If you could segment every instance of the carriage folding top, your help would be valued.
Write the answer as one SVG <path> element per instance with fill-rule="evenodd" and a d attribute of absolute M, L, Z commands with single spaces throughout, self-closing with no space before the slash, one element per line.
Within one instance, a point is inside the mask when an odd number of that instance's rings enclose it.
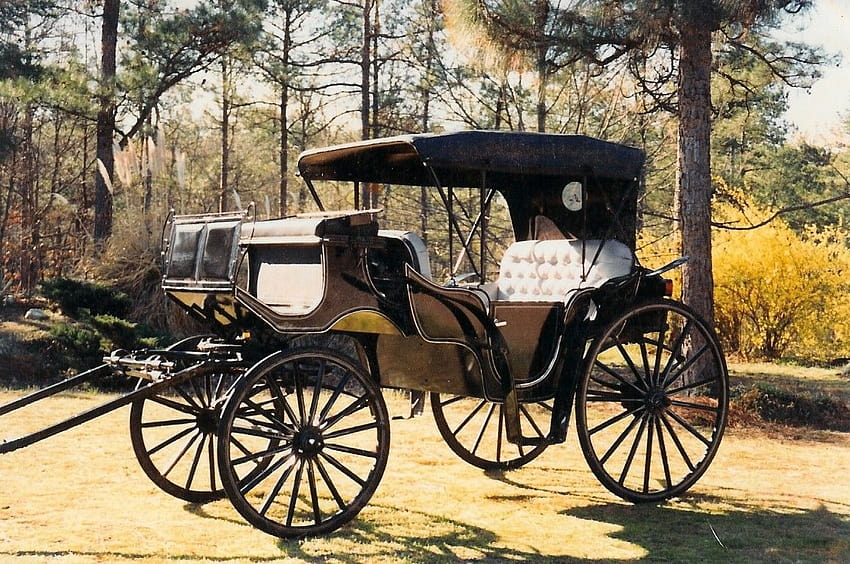
<path fill-rule="evenodd" d="M 163 240 L 163 289 L 172 300 L 207 325 L 210 334 L 189 338 L 166 349 L 111 355 L 105 366 L 149 382 L 133 392 L 130 429 L 136 455 L 148 476 L 166 492 L 196 502 L 226 495 L 248 521 L 268 533 L 287 538 L 328 533 L 355 518 L 374 492 L 386 465 L 389 445 L 389 419 L 382 388 L 428 393 L 436 426 L 452 451 L 471 464 L 486 469 L 509 470 L 531 462 L 549 446 L 564 441 L 573 410 L 582 451 L 595 475 L 612 493 L 634 502 L 662 500 L 685 492 L 705 472 L 718 447 L 726 419 L 729 383 L 722 353 L 712 329 L 691 310 L 671 298 L 671 284 L 662 274 L 683 260 L 650 271 L 637 261 L 635 246 L 644 161 L 642 150 L 585 136 L 487 131 L 397 136 L 305 151 L 297 165 L 319 211 L 263 221 L 243 212 L 173 216 L 166 222 Z M 411 226 L 386 225 L 387 211 L 360 208 L 360 188 L 369 184 L 432 191 L 445 210 L 445 245 Z M 321 202 L 319 183 L 350 184 L 354 210 L 328 211 Z M 490 246 L 495 200 L 505 205 L 513 240 Z M 30 444 L 58 431 L 18 440 L 1 452 Z M 0 416 L 31 400 L 0 407 Z"/>

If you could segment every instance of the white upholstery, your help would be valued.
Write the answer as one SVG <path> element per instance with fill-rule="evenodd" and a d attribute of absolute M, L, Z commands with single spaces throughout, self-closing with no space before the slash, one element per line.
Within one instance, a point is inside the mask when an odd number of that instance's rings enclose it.
<path fill-rule="evenodd" d="M 571 290 L 599 286 L 612 278 L 629 274 L 634 266 L 633 252 L 624 244 L 615 240 L 563 240 L 531 240 L 514 243 L 506 251 L 500 266 L 497 300 L 510 301 L 539 301 L 548 302 L 564 300 Z"/>

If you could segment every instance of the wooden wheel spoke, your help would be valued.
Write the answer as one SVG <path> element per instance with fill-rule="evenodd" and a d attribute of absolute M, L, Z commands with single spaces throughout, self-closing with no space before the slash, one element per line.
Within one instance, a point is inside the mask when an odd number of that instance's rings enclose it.
<path fill-rule="evenodd" d="M 676 366 L 677 370 L 666 377 L 663 381 L 662 387 L 666 388 L 674 382 L 692 366 L 704 354 L 709 350 L 709 345 L 705 344 L 689 358 L 685 363 Z"/>
<path fill-rule="evenodd" d="M 267 466 L 247 480 L 239 484 L 239 490 L 243 495 L 248 493 L 279 469 L 289 464 L 282 477 L 278 482 L 282 484 L 291 471 L 297 461 L 294 453 L 291 453 L 284 457 Z"/>
<path fill-rule="evenodd" d="M 298 460 L 296 473 L 294 479 L 289 501 L 289 505 L 285 522 L 286 526 L 292 526 L 293 521 L 297 504 L 305 461 L 303 460 Z"/>
<path fill-rule="evenodd" d="M 674 411 L 668 410 L 665 412 L 689 432 L 692 435 L 705 444 L 706 446 L 710 446 L 712 442 L 711 439 L 706 437 L 697 429 Z"/>
<path fill-rule="evenodd" d="M 630 410 L 626 410 L 615 416 L 608 419 L 588 430 L 588 435 L 593 435 L 606 428 L 630 416 L 635 416 L 645 410 L 645 406 L 641 403 L 638 407 Z"/>
<path fill-rule="evenodd" d="M 465 428 L 468 423 L 472 421 L 475 416 L 489 403 L 484 400 L 480 400 L 479 402 L 462 421 L 457 427 L 452 430 L 452 434 L 456 436 Z"/>
<path fill-rule="evenodd" d="M 191 436 L 189 440 L 186 443 L 172 458 L 170 463 L 166 465 L 162 473 L 163 477 L 167 477 L 174 468 L 186 454 L 201 435 L 201 433 L 199 432 Z"/>
<path fill-rule="evenodd" d="M 628 352 L 625 348 L 620 339 L 616 339 L 615 342 L 618 350 L 622 358 L 624 359 L 635 378 L 638 381 L 642 384 L 642 388 L 630 382 L 624 382 L 640 391 L 648 389 L 648 383 L 644 377 L 648 373 L 644 371 L 642 376 L 641 370 L 636 365 Z"/>
<path fill-rule="evenodd" d="M 654 421 L 658 443 L 665 479 L 666 488 L 672 488 L 673 485 L 667 452 L 666 445 L 663 434 L 661 421 L 662 417 L 655 417 Z"/>
<path fill-rule="evenodd" d="M 316 424 L 316 416 L 323 386 L 327 367 L 327 363 L 323 361 L 320 364 L 320 369 L 313 387 L 311 401 L 306 421 L 310 422 L 312 424 Z"/>
<path fill-rule="evenodd" d="M 176 434 L 161 442 L 152 448 L 147 451 L 148 455 L 154 454 L 158 452 L 164 448 L 184 438 L 190 434 L 194 432 L 198 432 L 193 426 L 192 428 L 188 428 Z"/>
<path fill-rule="evenodd" d="M 202 435 L 199 443 L 195 451 L 191 465 L 186 477 L 185 485 L 185 489 L 190 490 L 199 466 L 202 457 L 204 453 L 204 450 L 207 439 L 207 435 Z"/>
<path fill-rule="evenodd" d="M 635 457 L 642 437 L 647 424 L 647 419 L 645 416 L 640 418 L 640 425 L 637 432 L 625 461 L 621 470 L 620 476 L 618 481 L 622 486 L 628 474 Z"/>
<path fill-rule="evenodd" d="M 656 383 L 660 384 L 662 388 L 666 387 L 668 380 L 669 373 L 673 368 L 681 354 L 685 342 L 693 325 L 693 320 L 689 319 L 686 324 L 682 329 L 669 353 L 670 355 L 664 368 L 663 372 L 658 375 L 659 377 Z"/>
<path fill-rule="evenodd" d="M 312 460 L 307 460 L 307 472 L 313 516 L 314 523 L 318 524 L 322 521 L 318 495 L 316 477 Z"/>
<path fill-rule="evenodd" d="M 323 464 L 321 458 L 316 458 L 315 461 L 316 466 L 329 491 L 334 499 L 339 509 L 343 510 L 346 506 L 345 500 L 342 497 L 337 488 Z"/>
<path fill-rule="evenodd" d="M 195 426 L 198 421 L 194 418 L 190 419 L 173 419 L 141 422 L 141 428 L 146 429 L 174 426 L 179 426 L 188 425 Z"/>
<path fill-rule="evenodd" d="M 695 390 L 704 386 L 708 385 L 712 385 L 717 383 L 717 379 L 714 377 L 708 377 L 708 378 L 683 385 L 679 387 L 667 390 L 667 394 L 670 396 L 676 395 L 686 391 Z"/>
<path fill-rule="evenodd" d="M 277 480 L 272 488 L 265 496 L 262 504 L 259 509 L 259 513 L 262 515 L 266 515 L 288 479 L 296 465 L 297 464 L 292 464 L 283 471 L 281 475 Z M 263 478 L 268 477 L 268 475 L 264 475 Z"/>
<path fill-rule="evenodd" d="M 626 386 L 630 387 L 639 393 L 643 393 L 646 391 L 640 388 L 632 381 L 627 380 L 613 369 L 598 360 L 595 363 L 596 366 Z M 594 377 L 593 380 L 601 385 L 613 389 L 617 389 L 616 387 L 610 384 L 605 384 L 600 380 Z M 640 378 L 638 378 L 641 382 Z"/>
<path fill-rule="evenodd" d="M 338 438 L 344 436 L 350 435 L 377 428 L 377 421 L 372 421 L 370 422 L 355 426 L 337 430 L 333 432 L 322 434 L 325 440 Z"/>
<path fill-rule="evenodd" d="M 485 434 L 487 428 L 495 410 L 496 405 L 495 403 L 491 403 L 488 408 L 487 412 L 476 436 L 471 452 L 475 454 L 480 446 Z M 497 453 L 499 452 L 499 448 L 497 445 Z"/>
<path fill-rule="evenodd" d="M 347 407 L 332 416 L 320 422 L 319 422 L 324 431 L 336 425 L 340 421 L 369 406 L 370 399 L 364 395 L 351 402 Z"/>
<path fill-rule="evenodd" d="M 633 417 L 631 421 L 615 440 L 599 460 L 603 466 L 607 461 L 616 451 L 630 433 L 631 433 L 641 420 L 639 417 Z"/>
<path fill-rule="evenodd" d="M 238 466 L 248 462 L 254 462 L 271 457 L 280 453 L 291 452 L 292 448 L 292 442 L 286 442 L 274 447 L 254 452 L 251 452 L 245 449 L 244 445 L 239 445 L 236 447 L 244 452 L 244 456 L 232 459 L 232 463 L 234 466 Z"/>
<path fill-rule="evenodd" d="M 660 419 L 666 429 L 683 460 L 692 473 L 695 469 L 695 466 L 692 462 L 686 449 L 679 439 L 677 434 L 666 417 L 662 416 Z"/>
<path fill-rule="evenodd" d="M 648 414 L 646 429 L 646 444 L 644 464 L 643 491 L 646 494 L 649 490 L 649 483 L 652 470 L 652 462 L 654 431 L 655 431 L 654 418 L 653 414 Z"/>
<path fill-rule="evenodd" d="M 364 486 L 366 482 L 359 476 L 338 460 L 325 451 L 323 450 L 319 455 L 338 470 L 360 486 Z"/>
<path fill-rule="evenodd" d="M 527 407 L 523 404 L 519 404 L 519 409 L 520 413 L 524 416 L 525 420 L 529 423 L 534 431 L 538 437 L 542 437 L 546 435 L 546 434 L 540 427 L 534 419 L 529 412 Z"/>
<path fill-rule="evenodd" d="M 184 399 L 187 405 L 196 412 L 203 409 L 203 405 L 196 400 L 196 396 L 186 391 L 183 385 L 177 385 L 172 388 L 180 397 Z M 195 379 L 191 379 L 189 382 L 189 386 L 197 393 L 195 386 Z"/>
<path fill-rule="evenodd" d="M 272 405 L 276 408 L 275 411 L 283 411 L 292 423 L 303 421 L 293 410 L 286 399 L 286 395 L 280 387 L 276 379 L 268 375 L 265 378 L 266 384 L 271 393 Z M 260 408 L 258 404 L 253 404 L 247 400 L 248 405 L 253 405 L 260 409 L 263 414 L 270 419 L 277 420 L 276 416 L 269 415 L 266 409 Z"/>
<path fill-rule="evenodd" d="M 323 407 L 320 414 L 319 413 L 318 421 L 324 421 L 343 392 L 351 378 L 351 373 L 346 372 L 344 376 L 335 388 Z"/>
<path fill-rule="evenodd" d="M 688 409 L 693 409 L 717 414 L 718 410 L 716 406 L 699 403 L 691 402 L 680 400 L 672 400 L 671 403 L 672 406 L 680 407 Z"/>
<path fill-rule="evenodd" d="M 333 443 L 326 443 L 324 449 L 336 451 L 363 457 L 376 458 L 378 453 L 374 451 Z"/>
<path fill-rule="evenodd" d="M 190 405 L 184 404 L 162 396 L 151 396 L 148 400 L 163 406 L 168 407 L 174 410 L 191 415 L 196 415 L 199 410 Z"/>

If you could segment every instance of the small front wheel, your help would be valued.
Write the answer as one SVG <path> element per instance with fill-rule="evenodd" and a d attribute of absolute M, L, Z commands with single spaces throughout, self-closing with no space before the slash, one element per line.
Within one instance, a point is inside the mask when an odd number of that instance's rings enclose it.
<path fill-rule="evenodd" d="M 577 431 L 584 455 L 591 469 L 604 486 L 616 495 L 633 502 L 653 502 L 679 495 L 690 487 L 703 475 L 716 453 L 726 424 L 728 405 L 728 376 L 724 358 L 714 333 L 690 308 L 670 300 L 657 300 L 631 308 L 614 320 L 593 343 L 586 356 L 584 370 L 576 395 L 576 417 Z"/>
<path fill-rule="evenodd" d="M 479 398 L 431 393 L 430 402 L 437 427 L 446 444 L 462 459 L 473 466 L 492 471 L 516 469 L 539 457 L 548 445 L 545 441 L 551 418 L 552 401 L 543 401 L 519 404 L 519 417 L 523 430 L 539 440 L 539 444 L 532 446 L 517 445 L 509 442 L 507 436 L 504 405 Z"/>
<path fill-rule="evenodd" d="M 362 368 L 347 358 L 328 350 L 312 348 L 275 353 L 250 369 L 235 388 L 223 411 L 220 425 L 218 457 L 224 489 L 237 511 L 251 524 L 267 533 L 284 538 L 295 538 L 325 534 L 338 528 L 355 517 L 375 492 L 387 463 L 389 448 L 389 419 L 385 403 L 376 384 Z"/>
<path fill-rule="evenodd" d="M 137 399 L 132 403 L 129 422 L 132 447 L 143 471 L 160 489 L 180 499 L 195 503 L 203 503 L 223 498 L 225 493 L 221 486 L 215 452 L 219 417 L 225 397 L 230 387 L 245 371 L 239 366 L 229 365 L 202 372 L 183 382 L 153 395 Z M 168 351 L 196 351 L 199 343 L 210 335 L 197 335 L 173 344 Z M 187 362 L 182 362 L 180 368 L 187 368 Z"/>

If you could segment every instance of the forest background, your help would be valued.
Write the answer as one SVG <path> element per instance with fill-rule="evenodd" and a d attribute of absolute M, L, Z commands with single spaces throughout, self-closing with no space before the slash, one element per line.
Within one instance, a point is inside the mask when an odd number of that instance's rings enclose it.
<path fill-rule="evenodd" d="M 209 1 L 123 0 L 85 1 L 3 0 L 0 9 L 0 175 L 0 293 L 18 300 L 68 287 L 56 280 L 86 280 L 122 297 L 114 302 L 97 296 L 82 308 L 95 317 L 56 333 L 79 346 L 105 350 L 117 342 L 103 338 L 104 326 L 145 326 L 153 334 L 183 331 L 159 290 L 161 226 L 169 212 L 194 213 L 238 209 L 253 201 L 259 217 L 271 217 L 314 209 L 305 188 L 295 174 L 295 160 L 302 149 L 393 134 L 468 128 L 526 130 L 584 134 L 641 147 L 648 156 L 645 189 L 640 201 L 639 257 L 646 266 L 656 267 L 679 255 L 679 214 L 674 199 L 677 176 L 677 51 L 661 44 L 623 56 L 577 58 L 535 42 L 496 46 L 463 8 L 469 2 L 428 0 L 213 0 Z M 850 114 L 834 130 L 811 141 L 798 136 L 785 118 L 790 89 L 815 85 L 822 69 L 837 62 L 833 54 L 792 40 L 802 15 L 779 10 L 769 16 L 723 26 L 712 34 L 711 124 L 712 250 L 716 324 L 727 353 L 741 358 L 826 363 L 850 357 L 850 150 Z M 435 245 L 445 228 L 437 206 L 421 194 L 385 188 L 360 195 L 360 202 L 386 208 L 386 220 L 406 221 Z M 532 17 L 535 9 L 559 2 L 510 0 L 490 3 L 507 16 Z M 351 192 L 322 193 L 328 207 L 353 207 Z M 93 312 L 93 304 L 118 303 L 111 311 Z M 115 47 L 115 68 L 109 64 L 110 45 Z M 85 301 L 79 286 L 73 286 L 77 301 Z"/>

